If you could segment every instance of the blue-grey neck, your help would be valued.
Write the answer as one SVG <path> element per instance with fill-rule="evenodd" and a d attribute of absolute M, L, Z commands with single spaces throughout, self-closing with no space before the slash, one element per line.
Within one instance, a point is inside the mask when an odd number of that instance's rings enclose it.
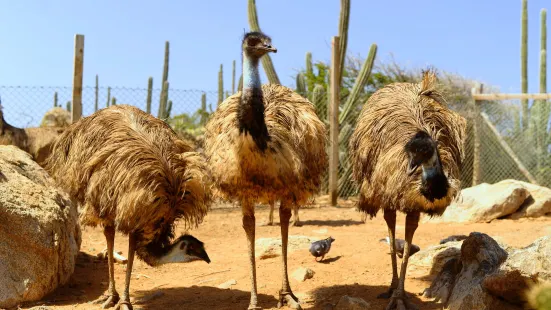
<path fill-rule="evenodd" d="M 243 89 L 255 89 L 253 88 L 261 89 L 261 83 L 259 71 L 259 59 L 255 57 L 248 55 L 245 51 L 243 54 Z"/>

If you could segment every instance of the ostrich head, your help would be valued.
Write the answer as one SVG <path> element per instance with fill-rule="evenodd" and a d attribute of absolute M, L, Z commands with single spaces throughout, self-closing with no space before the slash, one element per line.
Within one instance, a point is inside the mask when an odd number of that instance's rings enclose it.
<path fill-rule="evenodd" d="M 172 244 L 170 248 L 158 261 L 157 264 L 178 263 L 183 263 L 190 262 L 198 260 L 202 260 L 210 264 L 210 259 L 204 248 L 203 242 L 200 241 L 194 237 L 186 234 L 181 236 L 176 240 Z"/>
<path fill-rule="evenodd" d="M 246 55 L 250 57 L 259 58 L 268 53 L 271 52 L 277 53 L 277 49 L 272 46 L 270 37 L 260 32 L 250 32 L 245 34 L 243 39 L 242 46 L 243 50 Z"/>
<path fill-rule="evenodd" d="M 418 131 L 408 142 L 405 147 L 409 162 L 408 167 L 408 175 L 413 175 L 421 166 L 422 172 L 422 178 L 421 193 L 430 201 L 434 201 L 434 199 L 440 199 L 446 196 L 449 188 L 449 184 L 447 178 L 444 174 L 438 149 L 438 142 L 433 140 L 427 132 L 423 131 Z"/>

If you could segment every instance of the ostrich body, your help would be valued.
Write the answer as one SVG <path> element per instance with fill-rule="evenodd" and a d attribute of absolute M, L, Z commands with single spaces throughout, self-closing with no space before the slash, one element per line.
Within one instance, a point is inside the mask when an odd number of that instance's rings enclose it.
<path fill-rule="evenodd" d="M 213 114 L 206 125 L 205 140 L 205 153 L 212 169 L 214 181 L 223 198 L 240 202 L 242 210 L 244 229 L 247 237 L 250 267 L 251 287 L 251 296 L 249 309 L 258 309 L 255 260 L 255 204 L 280 201 L 279 215 L 281 226 L 283 267 L 282 272 L 282 287 L 280 293 L 278 307 L 285 303 L 300 310 L 299 302 L 292 292 L 289 284 L 287 272 L 287 249 L 289 220 L 293 206 L 297 207 L 305 203 L 318 190 L 327 161 L 325 150 L 326 140 L 324 123 L 317 117 L 313 104 L 287 87 L 275 84 L 261 85 L 258 65 L 261 57 L 268 52 L 275 52 L 269 37 L 259 32 L 246 33 L 242 42 L 243 54 L 243 91 L 235 94 L 226 99 Z"/>
<path fill-rule="evenodd" d="M 363 108 L 349 143 L 353 166 L 353 176 L 360 188 L 358 208 L 373 218 L 381 208 L 388 227 L 393 274 L 389 291 L 378 296 L 382 298 L 392 298 L 387 309 L 417 309 L 407 298 L 404 287 L 407 266 L 414 233 L 417 227 L 421 212 L 435 217 L 442 214 L 460 190 L 460 167 L 464 157 L 463 148 L 466 126 L 465 118 L 448 109 L 442 96 L 436 89 L 436 75 L 429 71 L 424 73 L 422 82 L 418 84 L 408 83 L 393 83 L 379 90 L 373 94 Z M 400 278 L 398 278 L 395 245 L 396 211 L 406 213 L 405 242 Z"/>
<path fill-rule="evenodd" d="M 108 295 L 103 299 L 103 307 L 108 308 L 117 304 L 117 308 L 132 309 L 129 297 L 129 289 L 134 253 L 151 267 L 163 264 L 199 260 L 210 261 L 201 241 L 189 235 L 183 235 L 174 240 L 174 222 L 182 218 L 189 227 L 198 225 L 206 214 L 211 201 L 209 188 L 211 180 L 200 154 L 192 151 L 191 146 L 179 139 L 169 126 L 162 121 L 134 107 L 126 105 L 116 105 L 99 111 L 70 125 L 54 144 L 52 152 L 47 162 L 47 168 L 60 186 L 65 189 L 80 206 L 81 221 L 83 225 L 103 227 L 108 249 L 109 279 Z M 116 230 L 129 236 L 128 260 L 126 274 L 125 290 L 121 299 L 115 289 L 113 247 Z"/>

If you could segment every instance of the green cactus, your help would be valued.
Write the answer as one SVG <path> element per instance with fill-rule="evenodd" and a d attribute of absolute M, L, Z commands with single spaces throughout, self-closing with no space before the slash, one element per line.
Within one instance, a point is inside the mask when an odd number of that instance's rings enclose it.
<path fill-rule="evenodd" d="M 152 93 L 153 83 L 153 78 L 151 77 L 149 77 L 148 82 L 148 86 L 146 102 L 146 112 L 150 114 L 151 114 Z"/>
<path fill-rule="evenodd" d="M 242 91 L 243 85 L 243 76 L 241 75 L 238 82 L 237 91 L 239 91 L 237 92 Z"/>
<path fill-rule="evenodd" d="M 306 54 L 306 69 L 307 85 L 308 93 L 312 93 L 314 89 L 314 83 L 312 77 L 314 76 L 313 69 L 312 55 L 309 51 Z"/>
<path fill-rule="evenodd" d="M 539 172 L 545 167 L 548 166 L 547 159 L 548 159 L 547 144 L 547 126 L 549 119 L 550 110 L 549 103 L 545 100 L 536 100 L 533 104 L 530 113 L 530 117 L 532 129 L 531 133 L 533 134 L 535 142 L 536 154 L 536 166 Z M 539 93 L 547 93 L 546 80 L 546 73 L 547 69 L 546 64 L 546 17 L 546 11 L 544 8 L 541 12 L 541 36 L 540 59 L 540 78 Z"/>
<path fill-rule="evenodd" d="M 159 105 L 158 116 L 159 118 L 164 119 L 164 115 L 166 114 L 166 111 L 168 99 L 168 87 L 167 85 L 169 69 L 169 41 L 166 41 L 165 44 L 164 63 L 163 68 L 162 83 L 162 87 Z"/>
<path fill-rule="evenodd" d="M 56 92 L 54 92 L 54 107 L 57 107 L 58 105 L 58 93 Z"/>
<path fill-rule="evenodd" d="M 96 75 L 95 80 L 95 98 L 94 107 L 94 111 L 95 113 L 98 109 L 98 102 L 99 84 L 99 80 L 98 75 Z"/>
<path fill-rule="evenodd" d="M 171 113 L 172 107 L 172 101 L 170 100 L 168 100 L 166 112 L 165 118 L 169 118 Z"/>
<path fill-rule="evenodd" d="M 547 13 L 546 9 L 542 9 L 540 13 L 541 23 L 541 36 L 540 59 L 540 80 L 539 93 L 547 93 L 547 80 L 546 76 L 547 70 L 547 27 L 546 21 Z"/>
<path fill-rule="evenodd" d="M 237 61 L 233 60 L 232 65 L 232 89 L 231 91 L 233 95 L 235 92 L 235 87 L 236 71 L 236 62 Z"/>
<path fill-rule="evenodd" d="M 73 111 L 72 110 L 72 106 L 71 101 L 68 101 L 66 104 L 66 110 L 69 112 Z"/>
<path fill-rule="evenodd" d="M 522 6 L 521 29 L 521 93 L 528 93 L 528 83 L 527 79 L 528 73 L 527 63 L 528 41 L 528 19 L 527 4 L 527 0 L 522 0 Z M 522 109 L 522 122 L 523 130 L 526 130 L 528 127 L 528 100 L 526 99 L 521 101 Z"/>
<path fill-rule="evenodd" d="M 106 107 L 109 107 L 111 99 L 111 87 L 108 87 L 107 90 L 107 98 Z"/>
<path fill-rule="evenodd" d="M 111 103 L 112 106 L 116 105 L 116 99 L 117 98 L 113 97 Z"/>
<path fill-rule="evenodd" d="M 327 99 L 326 92 L 323 86 L 318 84 L 314 87 L 314 88 L 312 96 L 312 103 L 314 104 L 318 117 L 323 121 L 327 121 Z"/>
<path fill-rule="evenodd" d="M 298 73 L 296 77 L 296 92 L 302 96 L 305 97 L 307 96 L 306 83 L 304 75 L 302 73 Z"/>
<path fill-rule="evenodd" d="M 339 48 L 340 52 L 339 68 L 340 68 L 338 85 L 342 85 L 342 80 L 344 69 L 346 55 L 348 36 L 348 31 L 350 8 L 350 0 L 341 0 L 341 6 L 339 24 L 339 30 L 340 44 Z"/>
<path fill-rule="evenodd" d="M 217 104 L 218 106 L 222 103 L 224 99 L 223 80 L 223 66 L 221 63 L 220 68 L 220 69 L 218 73 L 218 100 Z"/>
<path fill-rule="evenodd" d="M 261 59 L 262 64 L 269 81 L 269 83 L 274 84 L 280 84 L 280 81 L 277 75 L 273 64 L 270 55 L 266 53 Z M 255 0 L 248 0 L 248 18 L 250 27 L 252 31 L 261 31 L 259 26 Z"/>
<path fill-rule="evenodd" d="M 370 50 L 366 59 L 357 77 L 354 85 L 344 105 L 342 113 L 340 113 L 339 118 L 339 123 L 342 124 L 348 117 L 351 112 L 354 111 L 360 102 L 360 98 L 365 87 L 367 83 L 372 70 L 377 51 L 377 45 L 372 43 Z"/>
<path fill-rule="evenodd" d="M 225 99 L 226 99 L 230 96 L 230 92 L 228 91 L 226 91 L 225 94 Z"/>
<path fill-rule="evenodd" d="M 538 310 L 547 310 L 551 309 L 551 283 L 546 283 L 544 282 L 533 286 L 528 290 L 527 299 L 529 304 L 533 309 Z"/>
<path fill-rule="evenodd" d="M 207 107 L 206 102 L 206 94 L 204 91 L 201 96 L 201 106 L 200 123 L 201 125 L 205 125 L 207 120 L 208 112 L 206 111 Z"/>

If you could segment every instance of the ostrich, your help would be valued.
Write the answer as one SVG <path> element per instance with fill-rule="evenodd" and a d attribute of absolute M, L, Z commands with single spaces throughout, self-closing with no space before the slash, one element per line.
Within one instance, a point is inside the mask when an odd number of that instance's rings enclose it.
<path fill-rule="evenodd" d="M 292 207 L 293 211 L 293 226 L 297 226 L 298 227 L 303 225 L 300 222 L 298 211 L 299 207 L 295 204 L 294 203 Z M 272 226 L 274 217 L 273 215 L 275 207 L 275 201 L 270 201 L 269 204 L 270 208 L 268 220 L 267 219 L 266 225 Z"/>
<path fill-rule="evenodd" d="M 389 291 L 378 296 L 391 299 L 386 309 L 417 309 L 407 298 L 404 287 L 408 259 L 411 254 L 410 247 L 421 213 L 433 216 L 441 215 L 459 192 L 461 163 L 464 157 L 463 147 L 466 128 L 466 120 L 448 108 L 443 97 L 436 88 L 436 76 L 431 70 L 423 72 L 423 79 L 419 84 L 407 83 L 393 83 L 375 92 L 364 105 L 349 143 L 353 166 L 353 176 L 360 189 L 358 208 L 373 218 L 381 208 L 388 227 L 393 275 Z M 396 211 L 404 212 L 406 216 L 405 236 L 406 244 L 404 251 L 399 280 L 398 278 L 395 245 Z"/>
<path fill-rule="evenodd" d="M 189 227 L 196 227 L 206 214 L 211 202 L 210 175 L 206 169 L 205 162 L 198 153 L 191 151 L 191 146 L 179 139 L 171 128 L 164 122 L 134 107 L 126 105 L 116 105 L 99 111 L 70 125 L 55 143 L 46 166 L 58 184 L 81 206 L 80 215 L 82 225 L 94 226 L 102 225 L 108 248 L 109 284 L 107 295 L 97 301 L 103 303 L 103 309 L 117 305 L 117 309 L 131 309 L 129 290 L 134 254 L 151 266 L 155 266 L 168 263 L 187 262 L 198 260 L 210 261 L 202 242 L 187 233 L 174 240 L 174 222 L 182 218 Z M 130 236 L 124 293 L 120 299 L 115 287 L 113 250 L 115 230 Z"/>
<path fill-rule="evenodd" d="M 282 285 L 279 295 L 278 307 L 286 304 L 297 309 L 301 309 L 298 300 L 291 290 L 287 272 L 287 250 L 289 221 L 292 207 L 303 205 L 319 189 L 322 173 L 327 165 L 325 126 L 316 114 L 313 104 L 289 88 L 274 84 L 261 85 L 259 71 L 259 59 L 268 52 L 276 52 L 268 36 L 259 32 L 245 33 L 242 42 L 243 66 L 243 90 L 227 98 L 211 116 L 205 130 L 205 154 L 212 170 L 214 182 L 224 199 L 237 201 L 241 204 L 243 225 L 247 238 L 250 269 L 251 293 L 249 309 L 258 309 L 255 258 L 255 204 L 280 201 L 279 214 L 281 226 L 282 248 Z"/>

